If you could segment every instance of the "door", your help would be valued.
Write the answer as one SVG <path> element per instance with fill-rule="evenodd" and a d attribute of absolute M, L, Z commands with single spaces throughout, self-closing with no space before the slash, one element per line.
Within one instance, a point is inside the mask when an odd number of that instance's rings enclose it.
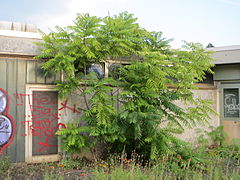
<path fill-rule="evenodd" d="M 25 121 L 26 137 L 26 149 L 25 153 L 26 161 L 29 162 L 55 161 L 59 160 L 59 142 L 57 137 L 55 134 L 59 127 L 58 126 L 60 123 L 60 119 L 58 111 L 58 91 L 54 90 L 55 86 L 51 86 L 27 85 L 26 108 L 26 117 Z"/>
<path fill-rule="evenodd" d="M 221 85 L 221 94 L 220 98 L 221 108 L 221 115 L 222 125 L 224 126 L 224 130 L 228 135 L 227 143 L 231 143 L 233 139 L 238 139 L 236 140 L 240 142 L 240 94 L 240 82 L 222 82 Z"/>

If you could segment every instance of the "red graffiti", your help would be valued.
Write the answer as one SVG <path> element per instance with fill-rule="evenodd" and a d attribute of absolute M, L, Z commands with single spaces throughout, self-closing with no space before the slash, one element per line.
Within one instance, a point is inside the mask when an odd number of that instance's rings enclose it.
<path fill-rule="evenodd" d="M 15 104 L 18 106 L 23 106 L 24 104 L 24 96 L 26 95 L 22 94 L 14 93 L 15 98 L 16 97 L 19 102 L 20 103 Z"/>
<path fill-rule="evenodd" d="M 39 93 L 34 93 L 32 97 L 32 104 L 29 105 L 31 110 L 31 117 L 32 125 L 29 126 L 29 129 L 32 135 L 35 140 L 35 142 L 38 141 L 37 144 L 42 146 L 36 151 L 40 153 L 43 149 L 47 151 L 49 147 L 55 147 L 58 145 L 54 144 L 50 144 L 49 142 L 50 138 L 56 138 L 55 132 L 56 133 L 58 129 L 58 118 L 59 120 L 58 113 L 58 105 L 57 100 L 55 96 L 51 97 L 51 95 L 46 93 L 47 92 L 43 92 Z M 41 138 L 45 139 L 45 142 L 42 142 Z M 48 148 L 43 148 L 46 147 Z"/>
<path fill-rule="evenodd" d="M 58 102 L 53 98 L 51 98 L 51 96 L 47 94 L 42 94 L 42 92 L 40 93 L 39 91 L 38 93 L 34 93 L 32 96 L 33 100 L 34 103 L 35 101 L 35 105 L 42 105 L 40 106 L 47 105 L 54 105 L 56 104 L 57 106 Z"/>
<path fill-rule="evenodd" d="M 40 152 L 44 150 L 45 148 L 47 152 L 47 150 L 48 148 L 53 147 L 57 147 L 57 145 L 50 145 L 49 142 L 49 138 L 54 136 L 54 134 L 53 134 L 51 129 L 48 129 L 44 132 L 46 133 L 50 133 L 48 134 L 44 134 L 44 135 L 49 137 L 45 138 L 45 142 L 38 142 L 38 145 L 40 145 L 40 148 L 36 151 L 39 152 Z M 62 128 L 66 128 L 65 124 L 61 123 L 58 123 L 57 128 L 58 129 L 59 129 L 61 125 Z"/>
<path fill-rule="evenodd" d="M 63 110 L 68 109 L 72 111 L 74 113 L 82 113 L 76 109 L 76 104 L 73 105 L 73 107 L 71 107 L 67 105 L 68 101 L 67 99 L 64 103 L 61 103 L 62 108 L 61 106 L 58 110 Z"/>
<path fill-rule="evenodd" d="M 47 118 L 52 120 L 50 121 L 56 120 L 61 118 L 58 117 L 58 113 L 51 112 L 54 110 L 51 108 L 47 108 L 40 106 L 31 106 L 32 112 L 31 111 L 32 115 L 32 117 L 33 121 L 35 119 L 42 118 L 46 117 Z"/>
<path fill-rule="evenodd" d="M 21 126 L 24 130 L 25 128 L 25 124 L 27 124 L 27 127 L 30 127 L 30 122 L 32 121 L 21 121 Z M 24 134 L 21 134 L 21 136 L 26 136 L 31 134 L 22 133 Z M 28 132 L 29 132 L 29 131 L 28 130 Z"/>
<path fill-rule="evenodd" d="M 51 97 L 44 95 L 46 96 L 41 96 L 41 93 L 30 94 L 14 93 L 15 98 L 16 96 L 17 101 L 16 105 L 19 106 L 23 106 L 25 105 L 24 101 L 26 101 L 23 99 L 27 98 L 26 102 L 30 107 L 31 111 L 32 110 L 31 99 L 31 97 L 34 102 L 34 100 L 36 101 L 36 105 L 41 105 L 39 106 L 46 105 L 52 105 L 57 103 L 55 102 L 53 102 Z M 82 112 L 77 109 L 77 105 L 75 104 L 74 103 L 71 107 L 68 103 L 68 100 L 63 101 L 65 102 L 60 103 L 59 111 L 66 110 L 66 109 L 70 110 L 74 113 L 78 113 L 80 114 Z"/>
<path fill-rule="evenodd" d="M 43 151 L 44 148 L 57 147 L 57 145 L 51 145 L 48 143 L 49 139 L 47 138 L 46 137 L 45 142 L 38 142 L 38 145 L 40 145 L 40 148 L 36 151 L 39 152 Z"/>
<path fill-rule="evenodd" d="M 23 136 L 27 136 L 31 135 L 34 139 L 39 138 L 39 142 L 37 142 L 37 145 L 40 146 L 37 152 L 46 151 L 52 147 L 56 147 L 56 144 L 51 144 L 50 138 L 56 138 L 56 132 L 61 128 L 66 128 L 65 124 L 61 123 L 57 123 L 61 115 L 59 112 L 64 111 L 67 116 L 67 110 L 69 110 L 73 113 L 81 113 L 77 108 L 76 104 L 72 105 L 68 104 L 68 100 L 64 101 L 64 102 L 59 104 L 60 106 L 58 108 L 58 102 L 55 95 L 52 94 L 54 98 L 52 98 L 51 94 L 52 93 L 48 94 L 43 91 L 39 91 L 32 94 L 23 94 L 15 93 L 14 96 L 17 101 L 16 106 L 26 106 L 26 108 L 30 110 L 30 115 L 24 115 L 25 119 L 24 121 L 21 121 L 21 128 L 27 128 L 27 133 L 20 134 Z"/>
<path fill-rule="evenodd" d="M 55 144 L 51 144 L 51 138 L 56 138 L 56 132 L 61 128 L 66 128 L 65 124 L 61 123 L 58 123 L 60 116 L 67 115 L 67 111 L 68 112 L 79 114 L 81 113 L 78 109 L 76 104 L 70 105 L 67 99 L 59 105 L 57 99 L 56 93 L 41 91 L 34 91 L 33 94 L 14 93 L 13 96 L 16 100 L 16 106 L 23 106 L 30 110 L 30 114 L 26 115 L 19 115 L 18 118 L 23 117 L 26 119 L 20 122 L 20 127 L 27 130 L 20 135 L 27 136 L 31 135 L 37 141 L 38 139 L 37 146 L 39 146 L 36 152 L 47 151 L 49 148 L 58 146 Z M 4 136 L 5 138 L 0 139 L 0 153 L 4 149 L 9 146 L 13 139 L 16 129 L 14 122 L 12 118 L 8 113 L 8 110 L 10 105 L 9 96 L 4 90 L 0 88 L 0 133 L 8 134 L 8 136 Z M 59 113 L 63 111 L 63 115 Z"/>

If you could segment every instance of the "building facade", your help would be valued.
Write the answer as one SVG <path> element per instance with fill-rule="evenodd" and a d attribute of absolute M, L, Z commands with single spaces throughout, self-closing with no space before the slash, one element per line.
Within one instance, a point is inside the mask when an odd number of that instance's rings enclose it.
<path fill-rule="evenodd" d="M 41 70 L 40 66 L 43 61 L 34 59 L 34 58 L 39 52 L 38 46 L 34 43 L 41 41 L 40 36 L 37 32 L 37 28 L 33 25 L 7 22 L 0 22 L 0 73 L 1 71 L 0 80 L 0 150 L 2 154 L 10 157 L 13 162 L 32 162 L 37 161 L 40 155 L 42 160 L 54 160 L 58 158 L 58 140 L 55 134 L 56 131 L 59 126 L 64 126 L 60 121 L 60 116 L 58 112 L 60 106 L 57 92 L 54 88 L 54 82 L 61 79 L 61 75 L 53 75 L 45 76 Z"/>
<path fill-rule="evenodd" d="M 56 80 L 60 81 L 64 79 L 61 74 L 49 74 L 46 77 L 40 67 L 44 61 L 34 59 L 34 56 L 38 55 L 40 51 L 35 42 L 40 42 L 41 38 L 35 25 L 7 22 L 0 22 L 0 124 L 0 153 L 9 156 L 13 162 L 31 162 L 52 161 L 59 160 L 61 152 L 60 143 L 55 133 L 60 128 L 65 128 L 65 122 L 73 119 L 77 117 L 82 113 L 77 110 L 77 106 L 83 107 L 83 100 L 73 95 L 66 100 L 60 100 L 54 84 Z M 194 94 L 203 98 L 212 100 L 212 107 L 219 115 L 212 115 L 208 125 L 200 125 L 194 129 L 187 129 L 180 137 L 188 141 L 192 141 L 197 138 L 196 128 L 208 130 L 209 126 L 217 127 L 222 124 L 225 130 L 229 135 L 229 140 L 240 137 L 240 107 L 239 103 L 240 75 L 240 46 L 230 46 L 232 47 L 209 48 L 209 50 L 217 51 L 213 55 L 215 65 L 214 69 L 215 75 L 207 74 L 207 78 L 204 82 L 197 84 L 199 90 L 194 90 Z M 107 75 L 109 67 L 114 63 L 124 63 L 121 61 L 110 61 L 104 65 L 105 75 Z M 183 106 L 181 102 L 176 102 Z"/>

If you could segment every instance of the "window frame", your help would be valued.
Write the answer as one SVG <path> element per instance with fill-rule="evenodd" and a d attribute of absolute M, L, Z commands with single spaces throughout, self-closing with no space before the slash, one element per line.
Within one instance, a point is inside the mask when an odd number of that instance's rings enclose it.
<path fill-rule="evenodd" d="M 221 120 L 228 121 L 236 121 L 240 122 L 240 108 L 239 111 L 239 117 L 225 117 L 224 114 L 224 89 L 238 89 L 238 98 L 239 96 L 238 100 L 240 105 L 240 82 L 221 82 L 220 95 L 221 93 L 220 100 L 220 116 Z"/>
<path fill-rule="evenodd" d="M 30 123 L 25 123 L 25 135 L 26 133 L 25 140 L 25 162 L 31 163 L 48 162 L 59 161 L 60 159 L 61 147 L 60 149 L 61 143 L 58 137 L 58 150 L 57 154 L 43 155 L 32 155 L 32 136 L 31 129 L 29 128 L 32 124 L 32 121 L 28 122 Z M 33 97 L 31 96 L 34 90 L 35 91 L 53 91 L 58 92 L 55 85 L 40 85 L 38 84 L 32 85 L 27 84 L 29 85 L 26 85 L 26 89 L 25 108 L 25 121 L 29 120 L 28 116 L 29 117 L 31 116 L 31 112 L 29 104 L 32 105 L 32 103 L 33 99 L 28 97 Z M 58 110 L 60 106 L 62 102 L 59 98 L 58 98 Z M 62 121 L 60 116 L 57 123 L 61 123 Z M 58 114 L 60 114 L 59 111 Z"/>

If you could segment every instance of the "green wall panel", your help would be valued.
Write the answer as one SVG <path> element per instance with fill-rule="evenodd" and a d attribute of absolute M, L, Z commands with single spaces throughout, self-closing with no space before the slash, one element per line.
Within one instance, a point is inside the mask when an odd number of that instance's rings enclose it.
<path fill-rule="evenodd" d="M 25 129 L 22 127 L 21 122 L 25 121 L 25 116 L 24 118 L 25 112 L 25 105 L 24 107 L 25 98 L 23 97 L 18 96 L 18 94 L 25 94 L 25 90 L 26 74 L 26 61 L 24 60 L 18 60 L 17 63 L 17 68 L 18 66 L 17 73 L 17 78 L 18 76 L 17 85 L 17 93 L 15 96 L 17 104 L 16 105 L 16 162 L 21 162 L 25 160 L 25 136 L 23 136 Z"/>
<path fill-rule="evenodd" d="M 22 122 L 26 121 L 25 120 L 25 97 L 20 95 L 26 95 L 26 84 L 54 84 L 55 80 L 60 80 L 60 75 L 52 75 L 45 77 L 43 71 L 39 68 L 42 61 L 38 60 L 25 59 L 21 58 L 6 58 L 0 57 L 0 73 L 1 71 L 0 80 L 0 88 L 7 92 L 9 99 L 9 108 L 8 113 L 14 121 L 16 129 L 13 140 L 11 142 L 7 147 L 2 150 L 3 154 L 9 156 L 13 162 L 23 162 L 25 159 L 25 137 L 24 135 L 25 129 Z"/>
<path fill-rule="evenodd" d="M 215 72 L 214 76 L 214 80 L 240 80 L 240 65 L 238 64 L 233 64 L 231 65 L 218 65 L 215 67 L 214 68 L 214 72 Z"/>
<path fill-rule="evenodd" d="M 14 119 L 15 125 L 17 125 L 16 110 L 16 99 L 14 96 L 14 95 L 17 91 L 17 60 L 11 60 L 7 61 L 7 83 L 6 81 L 7 86 L 6 90 L 9 96 L 10 96 L 9 101 L 10 99 L 9 106 L 9 113 L 12 117 Z M 17 140 L 16 133 L 15 131 L 13 140 L 10 145 L 10 146 L 6 148 L 7 152 L 7 154 L 11 157 L 11 161 L 16 162 L 16 154 Z"/>

